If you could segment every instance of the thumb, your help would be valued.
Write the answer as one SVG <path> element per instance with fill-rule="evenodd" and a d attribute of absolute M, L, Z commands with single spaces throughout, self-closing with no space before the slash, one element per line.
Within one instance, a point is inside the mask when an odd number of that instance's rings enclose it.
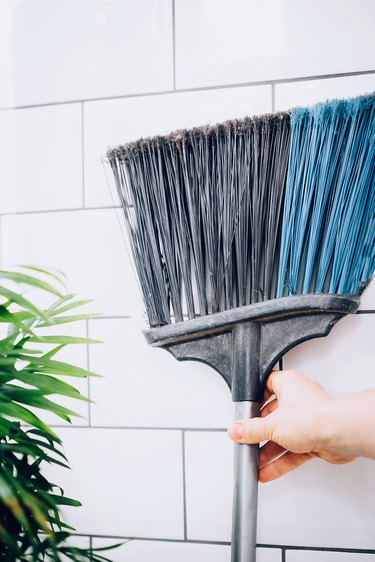
<path fill-rule="evenodd" d="M 251 444 L 256 444 L 270 439 L 270 434 L 271 432 L 269 416 L 263 418 L 256 417 L 251 419 L 238 420 L 231 425 L 228 430 L 228 436 L 238 443 Z"/>

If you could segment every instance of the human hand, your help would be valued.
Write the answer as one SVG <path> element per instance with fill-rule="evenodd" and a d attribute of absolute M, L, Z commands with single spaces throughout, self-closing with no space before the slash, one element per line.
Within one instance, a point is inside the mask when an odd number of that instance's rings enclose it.
<path fill-rule="evenodd" d="M 263 441 L 268 441 L 260 448 L 259 463 L 259 481 L 266 482 L 276 479 L 312 459 L 318 457 L 331 463 L 340 464 L 352 461 L 357 455 L 350 450 L 350 445 L 340 439 L 340 425 L 344 429 L 348 411 L 339 406 L 338 401 L 329 396 L 322 386 L 295 370 L 273 371 L 268 379 L 264 402 L 259 417 L 235 422 L 228 430 L 229 436 L 238 443 L 254 444 Z"/>

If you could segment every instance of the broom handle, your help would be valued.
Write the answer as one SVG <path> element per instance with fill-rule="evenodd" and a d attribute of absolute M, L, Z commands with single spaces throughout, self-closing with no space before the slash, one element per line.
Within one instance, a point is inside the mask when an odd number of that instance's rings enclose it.
<path fill-rule="evenodd" d="M 259 449 L 258 445 L 247 445 L 235 443 L 234 464 L 234 485 L 232 531 L 232 537 L 231 558 L 232 562 L 256 562 L 256 542 L 257 520 L 258 488 L 258 459 Z M 241 419 L 258 417 L 260 408 L 259 403 L 247 401 L 235 402 L 235 420 Z"/>

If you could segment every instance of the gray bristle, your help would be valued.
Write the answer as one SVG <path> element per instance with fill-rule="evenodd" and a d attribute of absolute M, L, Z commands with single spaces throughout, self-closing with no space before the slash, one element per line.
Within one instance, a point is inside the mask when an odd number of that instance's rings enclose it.
<path fill-rule="evenodd" d="M 131 245 L 150 325 L 155 326 L 181 321 L 276 297 L 281 218 L 290 143 L 290 122 L 288 113 L 280 113 L 173 132 L 169 135 L 144 139 L 109 150 L 107 154 L 112 168 L 123 207 Z"/>

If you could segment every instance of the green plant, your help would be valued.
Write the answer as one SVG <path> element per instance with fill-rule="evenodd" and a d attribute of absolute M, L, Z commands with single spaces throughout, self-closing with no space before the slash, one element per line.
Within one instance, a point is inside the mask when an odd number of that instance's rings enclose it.
<path fill-rule="evenodd" d="M 74 412 L 55 401 L 56 397 L 68 397 L 80 400 L 88 400 L 73 386 L 60 378 L 96 376 L 91 372 L 55 359 L 56 354 L 71 344 L 89 344 L 97 341 L 84 338 L 47 334 L 51 327 L 87 319 L 94 315 L 70 312 L 91 301 L 77 300 L 75 294 L 64 294 L 64 286 L 61 275 L 35 268 L 24 268 L 16 271 L 0 271 L 0 511 L 0 560 L 6 562 L 27 562 L 48 561 L 59 562 L 63 560 L 100 562 L 109 560 L 101 555 L 100 550 L 81 549 L 70 546 L 68 541 L 74 529 L 62 521 L 61 506 L 81 506 L 77 500 L 65 496 L 62 488 L 48 480 L 43 474 L 45 463 L 61 465 L 68 468 L 67 460 L 62 452 L 60 438 L 35 412 L 35 408 L 51 412 L 68 422 Z M 47 308 L 40 308 L 24 295 L 31 289 L 35 289 L 54 300 Z"/>

